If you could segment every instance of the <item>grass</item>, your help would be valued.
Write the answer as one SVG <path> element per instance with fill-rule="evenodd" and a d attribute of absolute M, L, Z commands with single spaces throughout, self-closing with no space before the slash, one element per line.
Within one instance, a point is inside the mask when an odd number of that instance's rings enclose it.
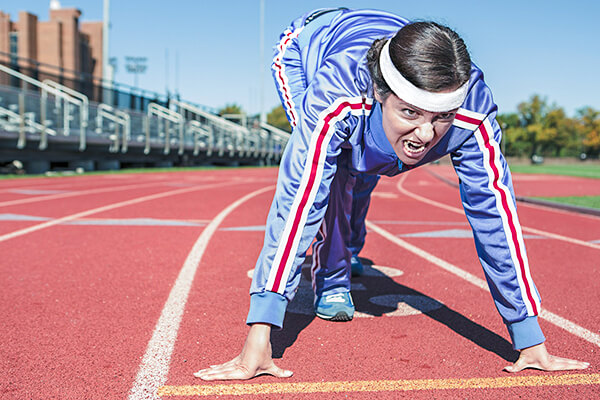
<path fill-rule="evenodd" d="M 510 165 L 510 170 L 515 173 L 538 174 L 563 175 L 596 179 L 600 179 L 600 164 L 594 164 L 582 163 L 580 164 L 550 165 Z M 565 196 L 563 197 L 534 197 L 539 199 L 559 203 L 596 209 L 600 209 L 600 196 Z"/>
<path fill-rule="evenodd" d="M 590 164 L 582 163 L 580 164 L 552 165 L 510 165 L 510 171 L 517 173 L 542 174 L 567 175 L 571 176 L 591 178 L 600 179 L 600 164 Z"/>
<path fill-rule="evenodd" d="M 536 197 L 536 198 L 564 204 L 572 205 L 596 209 L 600 209 L 600 196 L 567 196 L 563 197 Z"/>

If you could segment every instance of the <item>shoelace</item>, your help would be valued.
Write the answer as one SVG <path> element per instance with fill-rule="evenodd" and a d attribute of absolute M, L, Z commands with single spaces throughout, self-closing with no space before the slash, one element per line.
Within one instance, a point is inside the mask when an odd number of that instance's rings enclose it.
<path fill-rule="evenodd" d="M 325 301 L 329 303 L 338 302 L 342 303 L 346 302 L 345 296 L 344 293 L 336 293 L 338 294 L 334 294 L 326 296 Z"/>

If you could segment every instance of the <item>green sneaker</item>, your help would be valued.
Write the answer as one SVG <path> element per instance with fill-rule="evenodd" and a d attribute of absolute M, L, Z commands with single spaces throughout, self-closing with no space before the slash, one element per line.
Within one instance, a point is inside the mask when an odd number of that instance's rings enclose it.
<path fill-rule="evenodd" d="M 323 319 L 333 321 L 339 321 L 343 322 L 352 320 L 355 309 L 351 296 L 349 292 L 343 292 L 330 295 L 319 297 L 315 305 L 315 311 L 317 316 Z"/>

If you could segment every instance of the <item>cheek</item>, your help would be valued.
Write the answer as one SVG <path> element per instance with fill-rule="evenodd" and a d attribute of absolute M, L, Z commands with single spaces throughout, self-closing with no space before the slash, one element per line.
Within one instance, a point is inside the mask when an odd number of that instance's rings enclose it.
<path fill-rule="evenodd" d="M 382 125 L 386 135 L 389 138 L 397 138 L 402 136 L 409 132 L 414 128 L 408 123 L 398 116 L 396 115 L 387 115 L 384 113 L 382 120 Z"/>
<path fill-rule="evenodd" d="M 438 141 L 447 134 L 452 125 L 451 121 L 450 123 L 445 123 L 435 127 L 435 135 L 437 139 L 436 142 Z"/>

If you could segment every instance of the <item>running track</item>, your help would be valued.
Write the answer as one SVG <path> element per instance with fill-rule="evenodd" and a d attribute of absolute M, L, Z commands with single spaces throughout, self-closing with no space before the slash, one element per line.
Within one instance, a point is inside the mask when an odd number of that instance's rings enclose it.
<path fill-rule="evenodd" d="M 273 350 L 279 366 L 295 371 L 291 379 L 281 380 L 266 376 L 247 382 L 206 383 L 192 377 L 192 372 L 214 363 L 227 361 L 240 351 L 247 329 L 244 323 L 249 301 L 249 275 L 261 246 L 265 219 L 273 193 L 277 170 L 262 168 L 168 173 L 103 175 L 45 179 L 39 178 L 0 181 L 0 210 L 1 298 L 0 399 L 29 399 L 256 398 L 332 399 L 459 398 L 597 398 L 600 394 L 600 292 L 597 281 L 600 250 L 600 218 L 525 204 L 518 204 L 533 277 L 541 293 L 543 309 L 541 323 L 552 353 L 591 362 L 586 371 L 547 373 L 530 370 L 512 376 L 501 369 L 515 358 L 505 329 L 487 291 L 456 189 L 437 179 L 424 168 L 393 179 L 381 178 L 368 215 L 370 232 L 362 255 L 369 266 L 366 276 L 353 280 L 353 296 L 359 313 L 351 323 L 330 323 L 312 317 L 310 285 L 304 282 L 289 309 L 284 330 L 273 334 Z M 529 176 L 515 175 L 516 192 L 521 195 L 552 195 L 576 186 L 577 194 L 600 194 L 600 181 L 560 177 L 531 180 Z M 436 174 L 454 179 L 449 167 L 431 165 Z"/>

